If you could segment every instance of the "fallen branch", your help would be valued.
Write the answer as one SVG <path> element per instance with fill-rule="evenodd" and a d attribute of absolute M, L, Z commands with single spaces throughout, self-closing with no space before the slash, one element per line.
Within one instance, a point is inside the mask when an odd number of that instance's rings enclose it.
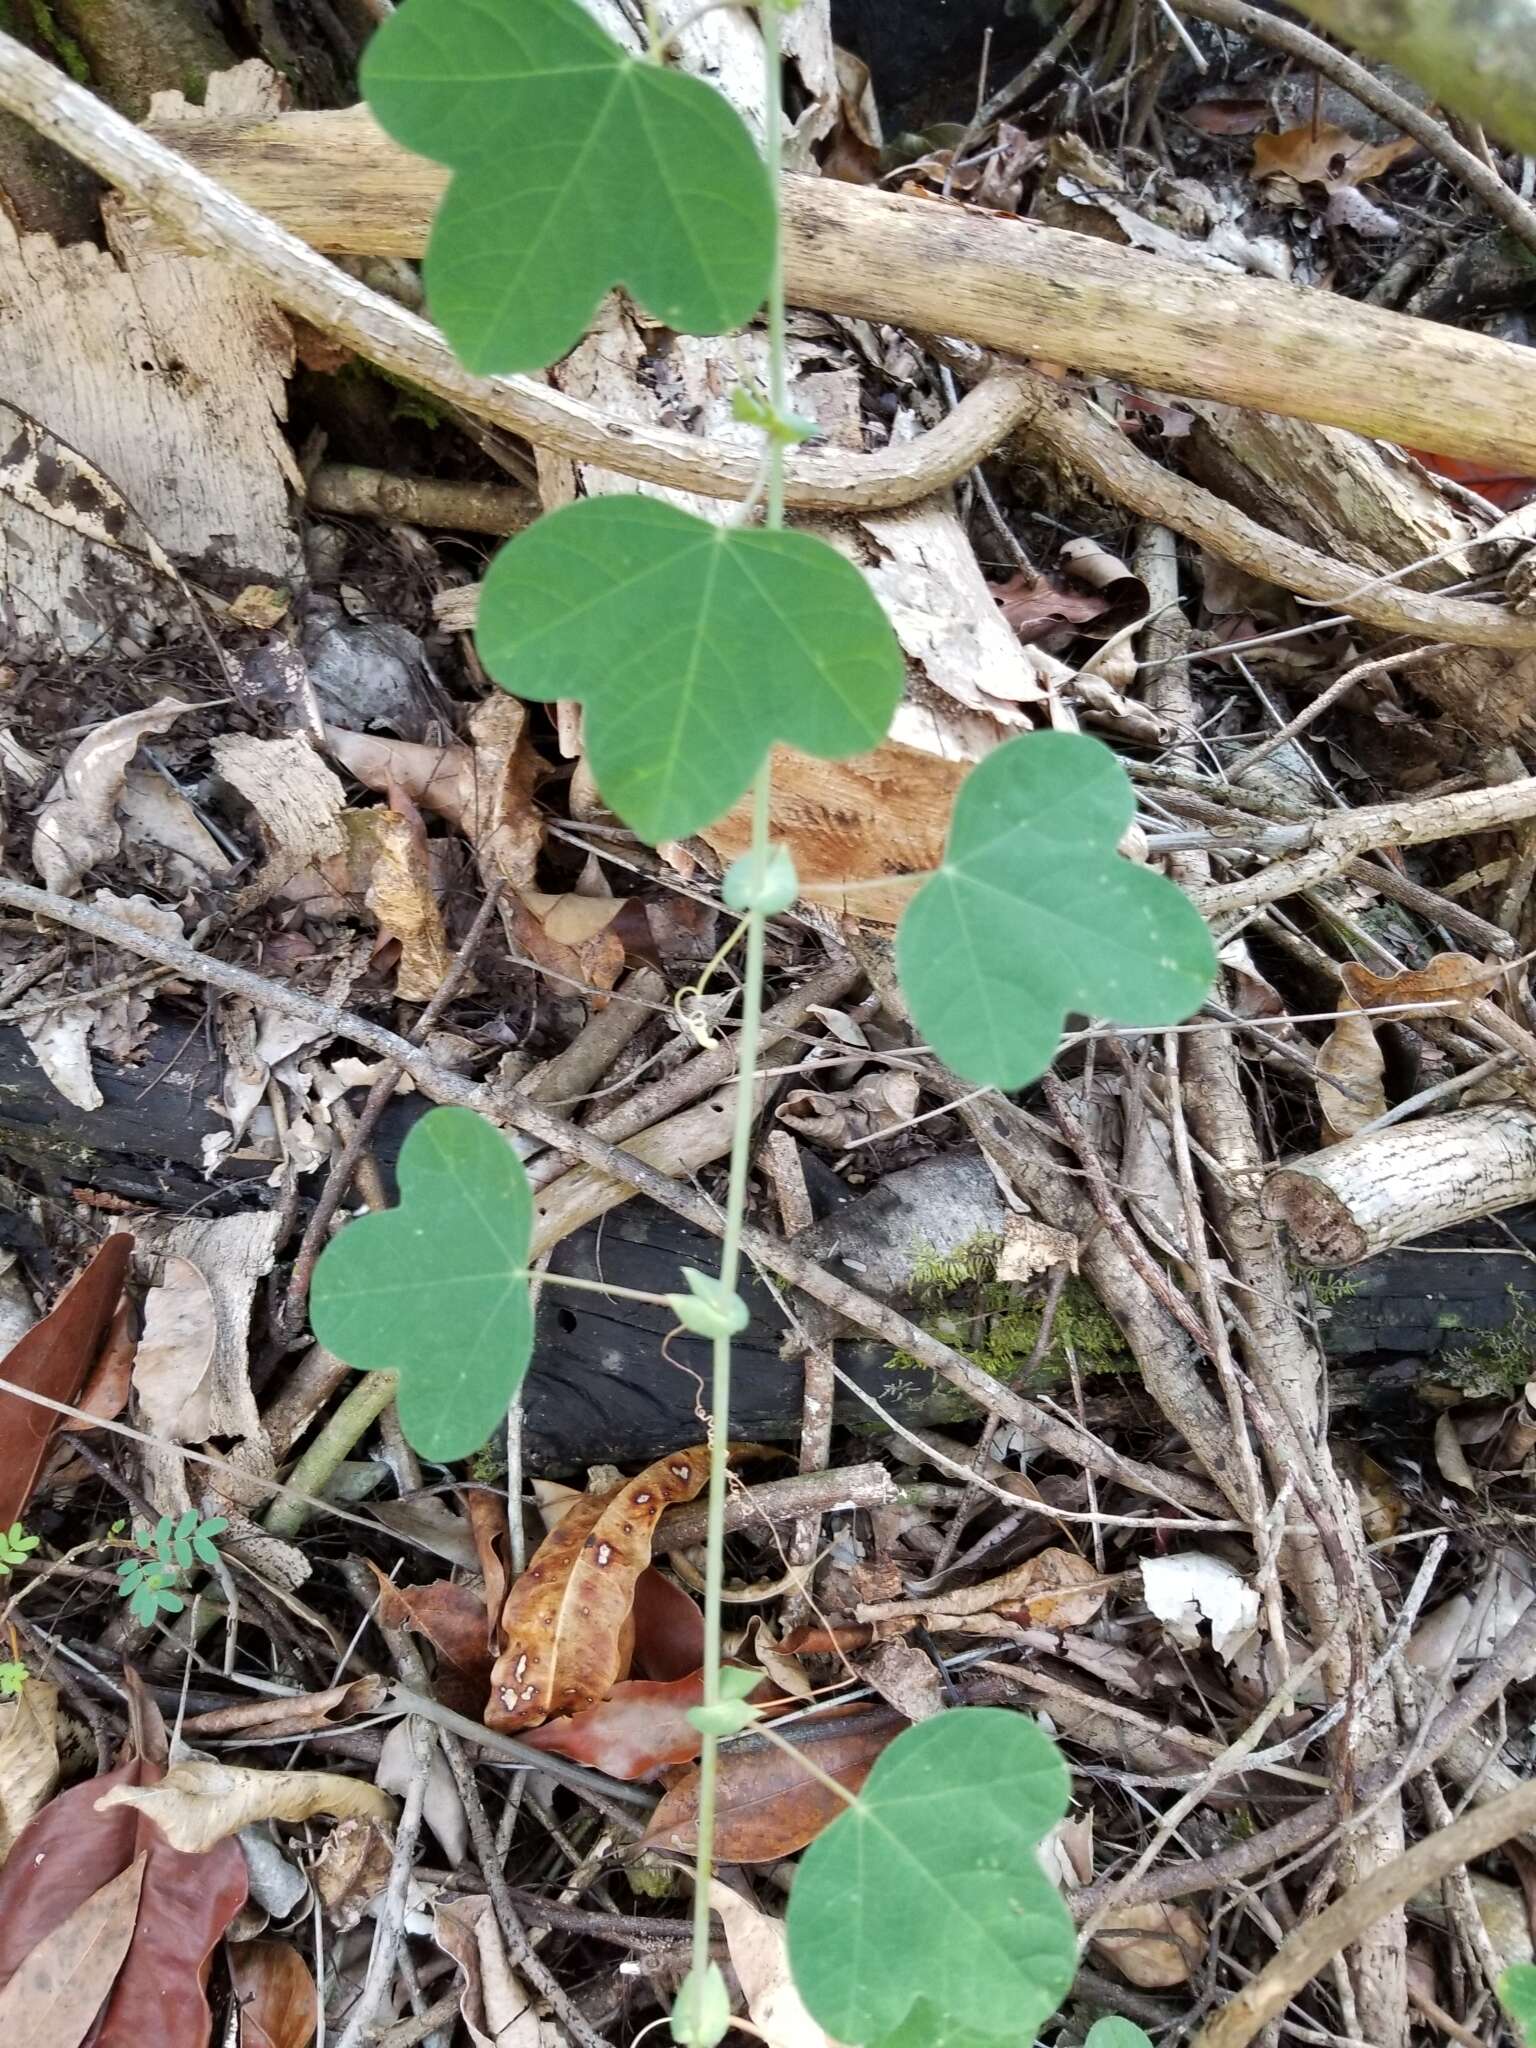
<path fill-rule="evenodd" d="M 333 514 L 499 535 L 518 531 L 536 519 L 539 508 L 534 492 L 520 488 L 477 482 L 455 482 L 395 474 L 352 464 L 321 464 L 309 479 L 306 496 L 312 509 Z"/>
<path fill-rule="evenodd" d="M 1420 448 L 1536 469 L 1536 365 L 1511 344 L 1198 261 L 1170 261 L 1029 221 L 827 180 L 790 176 L 784 190 L 785 263 L 790 300 L 801 306 L 881 320 L 1018 354 L 1051 357 L 1080 369 L 1117 372 L 1154 388 L 1312 418 Z M 394 145 L 362 108 L 344 112 L 286 114 L 264 123 L 175 122 L 174 143 L 206 171 L 313 245 L 336 252 L 419 255 L 448 173 Z M 106 167 L 94 116 L 83 136 L 78 103 L 5 77 L 0 100 L 54 138 L 121 183 L 122 148 Z"/>
<path fill-rule="evenodd" d="M 1527 777 L 1499 786 L 1355 808 L 1303 822 L 1273 824 L 1230 834 L 1227 843 L 1253 854 L 1282 856 L 1269 867 L 1230 883 L 1191 888 L 1189 892 L 1208 919 L 1276 900 L 1323 880 L 1347 866 L 1359 854 L 1389 846 L 1405 847 L 1496 829 L 1536 816 L 1536 777 Z M 1222 834 L 1212 834 L 1212 849 L 1220 850 Z"/>
<path fill-rule="evenodd" d="M 1536 1824 L 1536 1782 L 1528 1782 L 1476 1808 L 1444 1830 L 1431 1835 L 1354 1886 L 1317 1917 L 1302 1922 L 1260 1974 L 1220 2011 L 1195 2038 L 1191 2048 L 1243 2048 L 1335 1956 L 1386 1915 L 1395 1911 L 1419 1891 L 1436 1887 L 1445 1876 Z"/>
<path fill-rule="evenodd" d="M 1471 1786 L 1471 1797 L 1480 1804 L 1512 1787 L 1497 1780 L 1507 1769 L 1473 1734 L 1475 1724 L 1520 1678 L 1536 1645 L 1536 1605 L 1534 1601 L 1492 1654 L 1404 1750 L 1376 1762 L 1360 1773 L 1353 1788 L 1352 1809 L 1367 1806 L 1442 1759 Z M 1345 1815 L 1345 1802 L 1337 1789 L 1259 1833 L 1206 1857 L 1146 1873 L 1122 1898 L 1121 1904 L 1164 1902 L 1240 1882 L 1320 1842 Z M 1095 1915 L 1119 1882 L 1111 1875 L 1071 1895 L 1070 1907 L 1080 1925 Z M 1479 1752 L 1464 1773 L 1458 1769 L 1465 1746 Z"/>
<path fill-rule="evenodd" d="M 10 37 L 0 33 L 0 104 L 126 193 L 190 249 L 220 254 L 246 271 L 274 301 L 366 358 L 451 404 L 551 451 L 628 476 L 728 499 L 745 499 L 758 483 L 757 451 L 697 441 L 685 434 L 614 418 L 532 378 L 477 378 L 461 368 L 435 327 L 352 277 L 189 163 L 184 152 L 203 124 L 183 118 L 170 129 L 174 147 L 132 124 Z M 1022 399 L 1013 387 L 986 379 L 944 420 L 921 437 L 870 455 L 811 450 L 793 453 L 787 465 L 787 503 L 804 509 L 868 510 L 896 508 L 930 495 L 975 465 L 1008 436 Z M 397 196 L 407 222 L 414 218 L 412 178 L 436 169 L 388 145 L 387 175 L 404 180 Z M 310 163 L 304 181 L 329 186 L 340 173 L 322 158 Z M 314 135 L 323 150 L 372 125 L 342 114 L 343 127 L 330 140 Z M 281 131 L 262 125 L 254 132 L 277 139 Z"/>
<path fill-rule="evenodd" d="M 1399 587 L 1383 580 L 1379 573 L 1339 562 L 1259 523 L 1221 498 L 1155 463 L 1085 400 L 1038 372 L 1017 370 L 1011 374 L 1032 384 L 1038 401 L 1021 422 L 1026 441 L 1043 446 L 1081 471 L 1116 501 L 1206 547 L 1223 559 L 1286 589 L 1323 602 L 1386 631 L 1458 644 L 1526 650 L 1536 646 L 1536 620 L 1502 608 Z"/>
<path fill-rule="evenodd" d="M 0 878 L 0 904 L 75 929 L 172 968 L 186 979 L 242 996 L 259 1007 L 302 1019 L 321 1032 L 342 1036 L 395 1062 L 430 1089 L 436 1101 L 469 1107 L 565 1153 L 718 1237 L 723 1231 L 723 1216 L 706 1195 L 512 1092 L 496 1091 L 439 1063 L 394 1032 L 333 1003 L 201 953 L 187 942 L 158 936 L 102 909 Z M 1015 1423 L 1057 1453 L 1110 1480 L 1199 1514 L 1223 1515 L 1224 1503 L 1215 1490 L 1177 1471 L 1163 1471 L 1112 1450 L 1087 1431 L 1026 1400 L 896 1310 L 841 1280 L 787 1242 L 750 1226 L 742 1234 L 743 1255 L 940 1375 L 977 1403 L 979 1409 Z"/>
<path fill-rule="evenodd" d="M 724 1522 L 728 1533 L 740 1530 L 754 1531 L 792 1521 L 808 1513 L 822 1514 L 898 1504 L 902 1495 L 886 1466 L 864 1464 L 832 1470 L 799 1474 L 747 1489 L 735 1490 L 728 1496 Z M 698 1503 L 667 1508 L 658 1527 L 655 1547 L 662 1551 L 688 1548 L 705 1541 L 707 1505 Z"/>

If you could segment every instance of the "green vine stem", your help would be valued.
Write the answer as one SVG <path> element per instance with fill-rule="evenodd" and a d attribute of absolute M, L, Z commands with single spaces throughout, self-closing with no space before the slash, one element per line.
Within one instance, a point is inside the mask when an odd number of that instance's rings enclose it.
<path fill-rule="evenodd" d="M 722 1291 L 734 1294 L 738 1281 L 752 1136 L 762 1008 L 766 913 L 758 906 L 747 911 L 743 1003 L 725 1222 L 719 1270 Z M 713 1338 L 704 1628 L 705 1635 L 703 1701 L 706 1712 L 720 1705 L 721 1639 L 724 1537 L 731 1382 L 731 1335 L 721 1330 Z M 765 526 L 776 531 L 784 524 L 785 441 L 778 430 L 786 416 L 787 360 L 782 223 L 776 212 L 772 271 L 767 309 L 769 427 L 767 432 Z M 698 1998 L 710 1969 L 711 1906 L 719 1734 L 705 1730 L 699 1760 L 696 1873 L 693 1902 L 691 1980 Z M 764 116 L 765 160 L 776 200 L 782 177 L 781 68 L 778 0 L 763 0 L 759 13 L 765 64 Z M 771 762 L 767 760 L 753 782 L 749 870 L 759 878 L 766 873 L 770 849 Z"/>
<path fill-rule="evenodd" d="M 298 1534 L 309 1518 L 311 1506 L 300 1494 L 320 1495 L 337 1470 L 396 1395 L 400 1375 L 391 1371 L 370 1372 L 358 1380 L 294 1466 L 288 1482 L 293 1490 L 279 1495 L 270 1506 L 262 1524 L 270 1534 L 289 1540 Z"/>

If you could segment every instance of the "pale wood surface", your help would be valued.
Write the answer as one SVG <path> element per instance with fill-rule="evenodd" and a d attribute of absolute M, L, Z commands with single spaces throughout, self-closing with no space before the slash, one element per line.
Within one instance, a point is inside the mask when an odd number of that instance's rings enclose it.
<path fill-rule="evenodd" d="M 83 455 L 124 495 L 168 554 L 211 571 L 282 583 L 296 575 L 300 558 L 288 500 L 299 478 L 281 431 L 293 345 L 286 322 L 263 294 L 219 260 L 173 248 L 140 216 L 109 200 L 106 251 L 82 242 L 60 248 L 45 234 L 20 236 L 0 208 L 0 318 L 4 331 L 3 397 Z M 0 503 L 0 576 L 5 593 L 0 645 L 11 658 L 135 649 L 169 615 L 191 632 L 183 594 L 134 554 L 106 550 L 8 495 Z M 234 72 L 236 99 L 250 77 Z"/>
<path fill-rule="evenodd" d="M 1536 469 L 1536 360 L 1507 343 L 1348 301 L 1331 294 L 1165 259 L 1019 219 L 807 177 L 789 177 L 785 185 L 786 280 L 794 303 L 951 335 L 1000 349 L 1125 375 L 1154 388 L 1312 418 L 1419 447 Z M 313 245 L 338 253 L 419 255 L 446 176 L 440 167 L 402 151 L 360 107 L 338 113 L 289 113 L 268 124 L 210 122 L 163 134 L 204 170 Z"/>

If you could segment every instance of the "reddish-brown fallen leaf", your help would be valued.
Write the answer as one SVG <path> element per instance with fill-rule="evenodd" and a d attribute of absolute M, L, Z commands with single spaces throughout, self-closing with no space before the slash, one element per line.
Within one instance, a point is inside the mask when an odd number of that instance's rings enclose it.
<path fill-rule="evenodd" d="M 52 1400 L 74 1403 L 90 1374 L 119 1303 L 133 1238 L 124 1232 L 109 1236 L 48 1316 L 26 1333 L 0 1363 L 0 1377 Z M 0 1391 L 0 1527 L 8 1527 L 23 1515 L 60 1416 L 16 1394 Z"/>
<path fill-rule="evenodd" d="M 487 1619 L 481 1595 L 449 1579 L 417 1587 L 397 1587 L 374 1567 L 381 1591 L 380 1616 L 387 1625 L 412 1629 L 428 1637 L 440 1655 L 434 1690 L 442 1703 L 477 1719 L 485 1710 L 491 1682 L 492 1662 L 487 1642 Z"/>
<path fill-rule="evenodd" d="M 247 1897 L 244 1854 L 235 1839 L 193 1856 L 171 1849 L 154 1823 L 129 1806 L 96 1812 L 96 1801 L 114 1786 L 148 1786 L 164 1777 L 164 1763 L 141 1756 L 117 1769 L 72 1787 L 46 1806 L 23 1831 L 0 1874 L 0 1985 L 8 1984 L 39 1944 L 105 1882 L 146 1859 L 133 1940 L 91 2041 L 91 2048 L 146 2048 L 153 2042 L 171 2048 L 202 2048 L 209 2038 L 210 2018 L 205 1989 L 212 1953 Z"/>
<path fill-rule="evenodd" d="M 1256 180 L 1283 174 L 1299 184 L 1319 183 L 1331 191 L 1375 179 L 1421 146 L 1410 137 L 1400 136 L 1379 144 L 1367 142 L 1334 125 L 1305 123 L 1275 134 L 1256 135 L 1252 173 Z"/>
<path fill-rule="evenodd" d="M 240 2048 L 307 2048 L 316 2031 L 318 2003 L 314 1978 L 302 1954 L 291 1943 L 275 1940 L 258 1940 L 228 1945 L 227 1956 L 231 1979 L 240 2011 Z"/>
<path fill-rule="evenodd" d="M 510 1591 L 503 1615 L 503 1648 L 492 1674 L 488 1724 L 507 1733 L 532 1726 L 556 1712 L 578 1713 L 604 1699 L 626 1671 L 633 1640 L 632 1610 L 637 1579 L 648 1566 L 655 1526 L 666 1507 L 696 1498 L 708 1477 L 709 1451 L 696 1445 L 658 1461 L 606 1498 L 584 1497 L 571 1505 Z"/>
<path fill-rule="evenodd" d="M 1411 448 L 1406 451 L 1435 474 L 1467 485 L 1489 501 L 1504 510 L 1518 509 L 1536 496 L 1536 477 L 1505 469 L 1491 467 L 1461 458 Z"/>
<path fill-rule="evenodd" d="M 0 1993 L 0 2022 L 7 2040 L 38 2043 L 40 2048 L 80 2048 L 107 1998 L 133 1940 L 145 1871 L 143 1855 L 87 1897 L 32 1950 Z"/>
<path fill-rule="evenodd" d="M 132 1306 L 126 1297 L 121 1297 L 94 1362 L 75 1404 L 97 1421 L 114 1421 L 126 1408 L 132 1385 L 132 1373 L 138 1341 L 134 1331 Z M 61 1434 L 86 1433 L 93 1427 L 93 1423 L 63 1417 L 60 1423 Z"/>
<path fill-rule="evenodd" d="M 1341 968 L 1341 977 L 1352 999 L 1364 1009 L 1423 1003 L 1442 1005 L 1442 1014 L 1451 1015 L 1450 1004 L 1464 1011 L 1470 1004 L 1488 995 L 1498 984 L 1502 972 L 1498 966 L 1488 966 L 1471 956 L 1452 951 L 1432 956 L 1423 967 L 1383 976 L 1353 961 Z"/>
<path fill-rule="evenodd" d="M 493 1659 L 500 1646 L 501 1617 L 509 1581 L 510 1540 L 505 1499 L 479 1485 L 465 1488 L 457 1495 L 470 1525 L 484 1586 L 485 1634 L 487 1657 Z"/>
<path fill-rule="evenodd" d="M 588 1764 L 626 1782 L 656 1776 L 670 1768 L 690 1763 L 698 1756 L 702 1738 L 687 1718 L 690 1711 L 704 1702 L 702 1669 L 668 1681 L 620 1681 L 607 1699 L 577 1715 L 555 1718 L 522 1736 L 529 1746 Z M 775 1712 L 797 1703 L 765 1678 L 749 1697 L 767 1712 Z"/>
<path fill-rule="evenodd" d="M 626 1782 L 654 1776 L 664 1768 L 693 1762 L 699 1752 L 701 1737 L 686 1716 L 704 1700 L 702 1671 L 697 1672 L 666 1682 L 643 1680 L 618 1682 L 607 1699 L 576 1715 L 556 1718 L 523 1733 L 522 1739 L 531 1746 L 593 1767 Z"/>
<path fill-rule="evenodd" d="M 699 1670 L 704 1661 L 704 1629 L 702 1612 L 697 1602 L 672 1579 L 653 1566 L 641 1573 L 636 1583 L 633 1608 L 634 1632 L 633 1667 L 642 1679 L 668 1681 L 683 1678 Z"/>
<path fill-rule="evenodd" d="M 720 1861 L 743 1863 L 775 1860 L 804 1848 L 844 1809 L 844 1802 L 774 1744 L 747 1735 L 720 1751 L 714 1852 Z M 886 1706 L 843 1707 L 787 1725 L 781 1735 L 850 1793 L 858 1791 L 883 1748 L 910 1724 Z M 654 1812 L 641 1846 L 692 1854 L 697 1838 L 698 1771 L 694 1769 L 672 1786 Z"/>
<path fill-rule="evenodd" d="M 1046 576 L 1027 576 L 1020 570 L 1005 582 L 993 586 L 992 593 L 1003 616 L 1022 643 L 1060 647 L 1085 625 L 1099 618 L 1109 607 L 1107 599 L 1094 590 L 1072 590 Z"/>

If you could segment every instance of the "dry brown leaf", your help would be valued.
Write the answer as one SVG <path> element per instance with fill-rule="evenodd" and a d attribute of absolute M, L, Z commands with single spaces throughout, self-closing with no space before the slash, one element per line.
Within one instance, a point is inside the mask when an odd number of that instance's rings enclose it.
<path fill-rule="evenodd" d="M 482 1580 L 487 1655 L 493 1658 L 500 1645 L 500 1626 L 509 1578 L 510 1538 L 506 1503 L 499 1495 L 479 1485 L 464 1488 L 458 1496 L 470 1526 Z"/>
<path fill-rule="evenodd" d="M 525 887 L 503 900 L 503 910 L 512 944 L 531 964 L 577 987 L 607 993 L 623 971 L 625 950 L 622 938 L 612 927 L 624 908 L 624 899 L 571 893 L 553 894 Z"/>
<path fill-rule="evenodd" d="M 1108 599 L 1095 590 L 1073 590 L 1044 575 L 1027 576 L 1021 569 L 1005 582 L 991 586 L 1001 613 L 1023 644 L 1061 647 L 1110 608 Z"/>
<path fill-rule="evenodd" d="M 1009 1601 L 1022 1600 L 1018 1618 L 1028 1625 L 1063 1630 L 1085 1627 L 1100 1611 L 1107 1595 L 1102 1576 L 1091 1560 L 1063 1547 L 1048 1547 L 1006 1576 Z"/>
<path fill-rule="evenodd" d="M 165 1258 L 162 1281 L 147 1292 L 144 1305 L 144 1325 L 133 1369 L 133 1384 L 149 1431 L 176 1442 L 205 1442 L 212 1432 L 211 1370 L 217 1338 L 217 1318 L 212 1292 L 203 1272 L 187 1258 L 173 1254 Z"/>
<path fill-rule="evenodd" d="M 396 995 L 402 1002 L 425 1003 L 436 994 L 453 963 L 432 881 L 430 855 L 420 817 L 400 809 L 379 809 L 363 814 L 369 822 L 372 848 L 364 903 L 383 933 L 399 942 L 400 953 L 396 971 Z"/>
<path fill-rule="evenodd" d="M 0 1704 L 0 1865 L 4 1862 L 21 1830 L 51 1797 L 59 1779 L 57 1688 L 36 1677 L 30 1678 L 18 1696 Z"/>
<path fill-rule="evenodd" d="M 782 1643 L 775 1640 L 762 1616 L 754 1615 L 742 1639 L 742 1655 L 751 1655 L 784 1694 L 789 1698 L 810 1699 L 815 1696 L 813 1683 L 795 1655 L 786 1651 Z"/>
<path fill-rule="evenodd" d="M 533 800 L 533 790 L 544 766 L 527 740 L 527 707 L 499 690 L 473 711 L 469 723 L 474 745 L 432 746 L 327 726 L 325 739 L 333 754 L 361 783 L 382 793 L 393 786 L 461 832 L 474 845 L 493 874 L 515 889 L 531 885 L 544 830 Z"/>
<path fill-rule="evenodd" d="M 468 1853 L 468 1821 L 462 1798 L 440 1745 L 433 1744 L 423 1804 L 423 1818 L 441 1846 L 448 1868 L 457 1869 Z M 386 1733 L 374 1775 L 375 1783 L 385 1791 L 405 1797 L 415 1775 L 416 1761 L 410 1719 L 402 1716 Z"/>
<path fill-rule="evenodd" d="M 164 733 L 190 706 L 166 697 L 144 710 L 108 720 L 78 742 L 36 816 L 31 847 L 32 863 L 48 888 L 66 896 L 75 894 L 87 869 L 119 852 L 122 834 L 114 812 L 130 762 L 145 736 Z"/>
<path fill-rule="evenodd" d="M 227 1951 L 231 1980 L 239 2007 L 240 2048 L 307 2048 L 315 2033 L 320 2006 L 314 1978 L 304 1957 L 292 1943 L 278 1940 L 256 1940 L 229 1944 Z"/>
<path fill-rule="evenodd" d="M 185 1719 L 182 1732 L 189 1738 L 237 1733 L 268 1739 L 333 1727 L 351 1716 L 377 1714 L 388 1697 L 388 1682 L 373 1674 L 315 1693 L 256 1698 Z"/>
<path fill-rule="evenodd" d="M 51 2048 L 78 2048 L 90 2032 L 133 1941 L 147 1861 L 143 1854 L 81 1903 L 34 1948 L 0 1991 L 0 2022 L 9 2040 L 34 2041 Z"/>
<path fill-rule="evenodd" d="M 879 1644 L 858 1668 L 884 1701 L 913 1723 L 929 1718 L 944 1710 L 945 1700 L 937 1669 L 931 1658 L 913 1644 L 895 1640 Z"/>
<path fill-rule="evenodd" d="M 389 1831 L 372 1819 L 343 1820 L 329 1833 L 311 1870 L 315 1888 L 330 1922 L 342 1933 L 354 1927 L 388 1884 L 392 1868 L 393 1844 Z"/>
<path fill-rule="evenodd" d="M 1060 1264 L 1064 1264 L 1074 1276 L 1078 1270 L 1079 1240 L 1070 1233 L 1055 1229 L 1029 1216 L 1010 1214 L 1006 1219 L 1004 1240 L 998 1256 L 995 1278 L 1003 1282 L 1024 1283 Z"/>
<path fill-rule="evenodd" d="M 131 1805 L 152 1820 L 172 1847 L 184 1853 L 201 1853 L 249 1825 L 272 1819 L 295 1823 L 323 1814 L 338 1818 L 392 1822 L 396 1803 L 375 1786 L 333 1772 L 263 1771 L 204 1761 L 185 1761 L 174 1766 L 157 1785 L 144 1786 L 117 1785 L 96 1803 L 96 1811 Z"/>
<path fill-rule="evenodd" d="M 1333 1143 L 1349 1137 L 1384 1114 L 1387 1107 L 1384 1083 L 1385 1061 L 1368 1016 L 1347 991 L 1340 997 L 1340 1015 L 1316 1057 L 1316 1089 L 1323 1120 L 1325 1142 Z"/>
<path fill-rule="evenodd" d="M 1260 180 L 1280 174 L 1299 184 L 1319 183 L 1331 192 L 1375 179 L 1420 147 L 1411 137 L 1399 136 L 1382 143 L 1367 142 L 1334 125 L 1320 122 L 1314 127 L 1310 122 L 1273 134 L 1255 136 L 1252 176 Z"/>
<path fill-rule="evenodd" d="M 33 1394 L 73 1404 L 91 1372 L 118 1309 L 133 1239 L 128 1233 L 114 1233 L 98 1247 L 90 1262 L 45 1317 L 26 1332 L 0 1361 L 0 1376 Z M 22 1394 L 0 1393 L 0 1528 L 9 1528 L 24 1512 L 60 1418 Z"/>
<path fill-rule="evenodd" d="M 1464 1451 L 1453 1416 L 1446 1411 L 1436 1417 L 1433 1440 L 1436 1463 L 1441 1476 L 1452 1485 L 1469 1492 L 1476 1492 L 1477 1480 Z"/>
<path fill-rule="evenodd" d="M 847 1801 L 805 1770 L 797 1756 L 750 1733 L 721 1752 L 718 1768 L 715 1851 L 720 1862 L 773 1862 L 806 1846 L 846 1808 Z M 881 1751 L 909 1724 L 889 1707 L 858 1703 L 786 1724 L 781 1735 L 792 1751 L 803 1751 L 822 1773 L 850 1792 L 858 1792 Z M 673 1785 L 653 1813 L 641 1846 L 691 1855 L 697 1846 L 698 1772 L 695 1767 Z"/>
<path fill-rule="evenodd" d="M 1095 1935 L 1090 1946 L 1131 1984 L 1144 1989 L 1168 1989 L 1187 1982 L 1203 1961 L 1209 1941 L 1203 1921 L 1191 1908 L 1162 1902 L 1114 1908 L 1110 1925 Z"/>
<path fill-rule="evenodd" d="M 437 1905 L 434 1911 L 434 1935 L 440 1947 L 456 1961 L 463 1976 L 459 2011 L 475 2048 L 553 2048 L 565 2038 L 560 2030 L 539 2021 L 532 1996 L 509 1962 L 490 1898 L 474 1894 Z"/>
<path fill-rule="evenodd" d="M 484 1595 L 446 1578 L 423 1586 L 398 1587 L 373 1566 L 380 1589 L 380 1618 L 385 1626 L 410 1628 L 428 1637 L 439 1653 L 434 1693 L 444 1704 L 475 1718 L 484 1712 L 491 1681 L 492 1659 L 487 1640 L 487 1622 Z"/>
<path fill-rule="evenodd" d="M 829 2048 L 829 2038 L 807 2011 L 792 1982 L 784 1923 L 717 1879 L 710 1880 L 710 1905 L 723 1924 L 731 1962 L 752 2020 L 767 2048 Z"/>
<path fill-rule="evenodd" d="M 907 1123 L 916 1112 L 921 1086 L 918 1076 L 898 1070 L 879 1069 L 866 1074 L 852 1089 L 837 1093 L 811 1089 L 791 1090 L 784 1098 L 777 1115 L 786 1126 L 807 1141 L 837 1149 L 893 1130 Z"/>
<path fill-rule="evenodd" d="M 698 1671 L 672 1681 L 620 1680 L 606 1699 L 580 1713 L 551 1719 L 536 1729 L 523 1731 L 522 1739 L 533 1747 L 583 1763 L 626 1782 L 655 1777 L 668 1767 L 691 1763 L 699 1754 L 702 1738 L 687 1716 L 703 1704 L 703 1673 Z"/>
<path fill-rule="evenodd" d="M 1501 971 L 1464 954 L 1452 952 L 1435 955 L 1422 967 L 1383 977 L 1356 962 L 1345 963 L 1340 972 L 1351 999 L 1366 1009 L 1425 1003 L 1437 1004 L 1445 1015 L 1463 1013 L 1475 1002 L 1489 995 L 1498 986 Z"/>
<path fill-rule="evenodd" d="M 630 1645 L 627 1641 L 637 1578 L 649 1565 L 655 1527 L 665 1507 L 696 1498 L 708 1476 L 709 1450 L 696 1445 L 659 1460 L 608 1497 L 584 1496 L 571 1504 L 510 1591 L 502 1618 L 503 1648 L 492 1674 L 492 1697 L 485 1720 L 506 1733 L 538 1723 L 555 1713 L 578 1713 L 606 1698 L 627 1667 Z"/>

